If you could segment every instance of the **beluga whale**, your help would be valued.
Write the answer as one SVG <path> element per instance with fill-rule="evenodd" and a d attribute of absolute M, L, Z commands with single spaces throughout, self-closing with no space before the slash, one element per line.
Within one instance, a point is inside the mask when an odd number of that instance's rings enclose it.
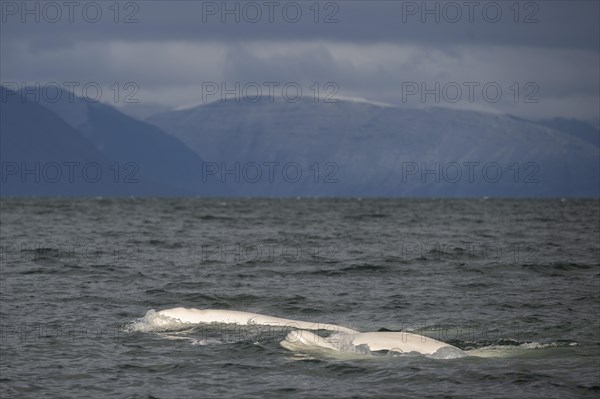
<path fill-rule="evenodd" d="M 155 313 L 161 316 L 159 323 L 167 323 L 171 320 L 192 324 L 209 323 L 222 323 L 242 325 L 261 325 L 274 326 L 292 329 L 280 343 L 283 348 L 297 352 L 306 351 L 310 352 L 319 351 L 367 353 L 382 351 L 386 351 L 398 353 L 415 353 L 436 358 L 456 358 L 470 355 L 454 346 L 426 336 L 405 332 L 362 332 L 335 324 L 295 320 L 241 311 L 176 307 L 162 310 Z M 328 336 L 322 336 L 311 332 L 324 330 L 332 333 Z"/>
<path fill-rule="evenodd" d="M 344 327 L 333 324 L 309 322 L 269 316 L 249 312 L 226 310 L 202 309 L 178 307 L 174 308 L 161 310 L 157 312 L 159 315 L 178 320 L 184 323 L 190 323 L 194 324 L 203 323 L 222 323 L 244 325 L 248 325 L 252 324 L 273 326 L 307 330 L 325 330 L 346 333 L 357 333 L 357 331 Z"/>
<path fill-rule="evenodd" d="M 383 351 L 405 354 L 415 353 L 435 358 L 455 358 L 469 356 L 467 352 L 449 344 L 421 335 L 404 332 L 360 332 L 345 334 L 334 334 L 328 337 L 323 337 L 305 330 L 293 330 L 279 344 L 288 350 L 301 352 L 305 351 L 312 352 L 319 350 L 338 351 L 360 353 L 369 353 Z"/>

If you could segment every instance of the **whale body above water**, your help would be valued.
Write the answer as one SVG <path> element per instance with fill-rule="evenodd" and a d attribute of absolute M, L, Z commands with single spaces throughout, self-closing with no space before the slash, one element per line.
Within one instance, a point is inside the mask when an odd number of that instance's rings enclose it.
<path fill-rule="evenodd" d="M 449 344 L 421 335 L 404 332 L 361 332 L 345 327 L 334 324 L 311 322 L 269 316 L 248 312 L 227 310 L 199 309 L 178 307 L 160 311 L 156 314 L 185 323 L 226 323 L 242 325 L 266 325 L 292 329 L 280 344 L 284 348 L 294 351 L 313 350 L 348 351 L 348 348 L 365 347 L 370 351 L 390 351 L 402 353 L 419 353 L 425 355 L 434 355 L 442 352 L 451 354 L 451 357 L 460 357 L 469 355 L 460 349 Z M 315 331 L 320 330 L 330 331 L 334 333 L 328 337 L 322 337 L 307 330 Z"/>
<path fill-rule="evenodd" d="M 308 322 L 269 316 L 249 312 L 226 310 L 203 309 L 187 308 L 179 307 L 177 308 L 167 309 L 156 312 L 160 315 L 169 317 L 185 323 L 229 323 L 241 325 L 247 325 L 252 324 L 285 327 L 307 330 L 324 330 L 349 333 L 357 333 L 357 331 L 344 327 L 332 324 Z"/>

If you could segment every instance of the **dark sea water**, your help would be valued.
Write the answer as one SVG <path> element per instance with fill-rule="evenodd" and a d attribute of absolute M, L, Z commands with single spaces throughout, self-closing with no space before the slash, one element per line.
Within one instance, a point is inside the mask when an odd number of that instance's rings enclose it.
<path fill-rule="evenodd" d="M 283 200 L 129 199 L 2 199 L 1 204 L 0 397 L 25 398 L 131 397 L 135 398 L 342 397 L 448 397 L 559 398 L 596 397 L 600 391 L 600 203 L 596 200 L 385 200 L 287 199 Z M 235 326 L 198 325 L 172 331 L 156 329 L 144 317 L 148 311 L 178 306 L 238 310 L 309 321 L 335 323 L 362 331 L 397 330 L 416 332 L 469 350 L 478 349 L 487 356 L 437 360 L 417 354 L 375 353 L 295 353 L 278 345 L 288 331 Z"/>

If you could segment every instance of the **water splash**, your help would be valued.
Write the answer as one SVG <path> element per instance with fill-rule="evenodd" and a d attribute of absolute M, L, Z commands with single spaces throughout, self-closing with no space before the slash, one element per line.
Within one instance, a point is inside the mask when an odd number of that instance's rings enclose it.
<path fill-rule="evenodd" d="M 180 331 L 192 328 L 195 325 L 191 323 L 186 323 L 176 319 L 166 316 L 160 314 L 153 309 L 149 309 L 144 316 L 133 321 L 124 327 L 125 332 L 133 333 L 134 332 L 141 332 L 145 333 L 152 332 L 159 332 Z"/>

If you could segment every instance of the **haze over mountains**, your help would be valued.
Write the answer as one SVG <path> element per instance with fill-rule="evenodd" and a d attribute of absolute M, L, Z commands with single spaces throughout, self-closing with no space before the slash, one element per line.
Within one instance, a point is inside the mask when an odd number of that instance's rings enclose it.
<path fill-rule="evenodd" d="M 175 196 L 186 195 L 221 196 L 388 196 L 482 197 L 599 196 L 599 130 L 581 121 L 561 119 L 536 122 L 513 117 L 439 108 L 419 109 L 388 107 L 361 102 L 314 103 L 311 98 L 293 103 L 267 97 L 257 102 L 242 100 L 219 101 L 187 109 L 161 112 L 142 121 L 124 114 L 112 106 L 63 95 L 61 101 L 36 103 L 2 87 L 1 136 L 2 177 L 0 195 L 137 195 Z M 70 171 L 77 177 L 83 172 L 74 169 L 73 162 L 83 165 L 94 162 L 101 166 L 102 179 L 91 182 L 93 167 L 81 178 L 68 179 Z M 62 178 L 57 180 L 55 164 L 62 165 Z"/>
<path fill-rule="evenodd" d="M 546 125 L 512 117 L 439 108 L 419 109 L 388 107 L 363 102 L 345 101 L 334 103 L 316 103 L 308 99 L 293 103 L 264 97 L 260 102 L 237 101 L 215 102 L 187 109 L 167 112 L 152 116 L 147 120 L 176 137 L 203 156 L 204 160 L 220 165 L 215 175 L 208 178 L 231 183 L 233 175 L 218 172 L 234 169 L 235 165 L 278 164 L 274 179 L 279 178 L 279 184 L 268 184 L 265 166 L 259 183 L 251 181 L 256 175 L 256 167 L 248 167 L 246 180 L 242 172 L 239 184 L 246 195 L 434 196 L 598 196 L 599 132 L 590 126 L 576 121 L 547 121 Z M 288 185 L 282 169 L 287 162 L 299 164 L 303 175 L 298 183 Z M 295 177 L 296 166 L 288 171 L 291 178 Z M 314 173 L 318 163 L 320 173 Z"/>

